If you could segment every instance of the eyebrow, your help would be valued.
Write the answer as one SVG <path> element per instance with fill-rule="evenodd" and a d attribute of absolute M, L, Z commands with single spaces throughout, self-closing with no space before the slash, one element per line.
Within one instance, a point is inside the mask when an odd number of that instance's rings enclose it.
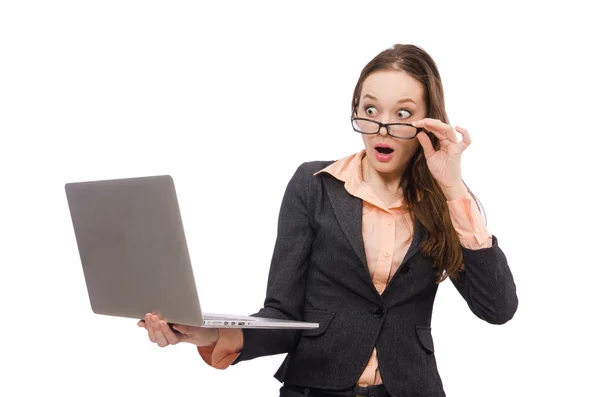
<path fill-rule="evenodd" d="M 416 102 L 410 98 L 404 98 L 399 100 L 395 103 L 403 103 L 410 102 L 416 105 Z M 363 99 L 371 99 L 377 101 L 378 99 L 373 95 L 369 94 L 365 94 L 363 97 Z"/>

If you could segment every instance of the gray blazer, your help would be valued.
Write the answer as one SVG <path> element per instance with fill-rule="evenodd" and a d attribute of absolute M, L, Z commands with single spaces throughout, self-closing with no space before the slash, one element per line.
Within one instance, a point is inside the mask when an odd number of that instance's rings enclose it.
<path fill-rule="evenodd" d="M 314 322 L 321 324 L 318 329 L 298 331 L 243 329 L 244 343 L 243 351 L 233 364 L 263 356 L 287 353 L 285 360 L 275 375 L 279 381 L 312 388 L 338 390 L 351 388 L 355 385 L 370 358 L 373 348 L 377 348 L 380 373 L 387 390 L 394 396 L 445 396 L 437 369 L 430 326 L 433 303 L 438 286 L 432 260 L 418 252 L 424 236 L 424 228 L 416 221 L 413 239 L 401 266 L 382 295 L 377 292 L 369 275 L 362 235 L 362 200 L 347 193 L 342 182 L 325 173 L 312 175 L 332 162 L 308 162 L 300 166 L 287 186 L 282 203 L 278 223 L 278 233 L 270 270 L 264 307 L 254 316 Z M 463 249 L 465 271 L 453 283 L 474 314 L 489 323 L 503 324 L 513 317 L 518 305 L 515 285 L 505 257 L 494 235 L 492 247 L 478 250 Z"/>

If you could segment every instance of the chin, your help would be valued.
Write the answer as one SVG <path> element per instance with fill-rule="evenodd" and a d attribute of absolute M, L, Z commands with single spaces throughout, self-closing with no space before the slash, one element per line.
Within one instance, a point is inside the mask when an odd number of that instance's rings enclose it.
<path fill-rule="evenodd" d="M 378 162 L 374 167 L 379 173 L 386 174 L 394 174 L 399 172 L 401 168 L 401 166 L 397 164 L 383 163 Z"/>
<path fill-rule="evenodd" d="M 368 159 L 369 164 L 373 169 L 379 173 L 384 174 L 390 174 L 397 173 L 404 165 L 396 161 L 382 162 L 371 156 L 367 156 L 367 161 Z"/>

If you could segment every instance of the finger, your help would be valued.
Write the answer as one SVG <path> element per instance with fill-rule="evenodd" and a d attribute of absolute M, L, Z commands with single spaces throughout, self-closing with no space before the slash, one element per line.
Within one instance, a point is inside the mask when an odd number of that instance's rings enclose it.
<path fill-rule="evenodd" d="M 439 128 L 438 128 L 429 124 L 428 119 L 424 119 L 424 120 L 417 122 L 413 123 L 414 126 L 418 128 L 422 128 L 436 136 L 440 142 L 447 141 L 449 139 L 443 130 L 441 132 Z"/>
<path fill-rule="evenodd" d="M 452 126 L 437 119 L 431 119 L 427 118 L 423 120 L 423 125 L 426 130 L 431 132 L 435 134 L 440 140 L 444 140 L 448 139 L 453 143 L 459 143 L 455 132 Z"/>
<path fill-rule="evenodd" d="M 169 344 L 165 336 L 160 329 L 156 330 L 155 329 L 156 343 L 157 345 L 162 348 L 168 346 Z"/>
<path fill-rule="evenodd" d="M 153 343 L 156 343 L 157 341 L 156 336 L 154 330 L 151 326 L 148 326 L 147 328 L 149 340 Z"/>
<path fill-rule="evenodd" d="M 158 344 L 163 341 L 164 337 L 160 331 L 159 322 L 159 317 L 153 314 L 149 314 L 149 321 L 146 322 L 149 335 L 152 342 Z"/>
<path fill-rule="evenodd" d="M 434 155 L 436 152 L 430 139 L 425 132 L 420 132 L 417 134 L 417 138 L 423 148 L 425 157 L 426 159 Z"/>
<path fill-rule="evenodd" d="M 165 338 L 168 343 L 169 344 L 173 345 L 178 344 L 179 340 L 176 334 L 172 331 L 170 327 L 165 321 L 161 320 L 159 324 L 160 324 L 160 329 Z"/>
<path fill-rule="evenodd" d="M 138 327 L 140 327 L 145 328 L 146 326 L 146 324 L 144 320 L 141 320 L 137 322 Z"/>
<path fill-rule="evenodd" d="M 144 321 L 146 328 L 150 327 L 151 325 L 152 319 L 152 315 L 149 313 L 147 313 L 144 317 Z"/>
<path fill-rule="evenodd" d="M 436 130 L 442 133 L 453 143 L 458 143 L 458 139 L 454 128 L 450 125 L 439 120 L 435 119 L 427 119 L 425 122 L 426 128 L 429 130 Z"/>
<path fill-rule="evenodd" d="M 155 343 L 160 347 L 165 347 L 169 345 L 169 344 L 164 334 L 160 328 L 156 328 L 153 330 L 156 338 L 156 342 Z"/>
<path fill-rule="evenodd" d="M 152 314 L 150 324 L 155 330 L 160 329 L 160 322 L 161 320 L 159 316 L 155 314 Z"/>
<path fill-rule="evenodd" d="M 469 133 L 468 130 L 462 127 L 456 126 L 456 130 L 461 134 L 462 138 L 462 143 L 466 144 L 465 145 L 465 147 L 471 144 L 472 141 Z"/>
<path fill-rule="evenodd" d="M 152 323 L 151 323 L 156 340 L 157 345 L 160 347 L 164 347 L 168 345 L 168 342 L 164 334 L 161 329 L 161 325 L 160 324 L 162 320 L 160 320 L 159 316 L 155 315 L 152 315 Z"/>
<path fill-rule="evenodd" d="M 424 125 L 426 119 L 419 119 L 421 120 L 416 120 L 412 122 L 412 125 L 418 128 L 423 128 L 425 127 L 425 123 Z"/>
<path fill-rule="evenodd" d="M 147 331 L 149 340 L 153 343 L 156 343 L 156 338 L 154 332 L 154 331 L 151 325 L 152 321 L 152 315 L 148 313 L 144 316 L 144 320 L 140 321 L 140 323 L 143 322 L 143 325 Z"/>
<path fill-rule="evenodd" d="M 448 131 L 448 130 L 452 130 L 452 128 L 449 124 L 445 123 L 438 119 L 428 118 L 426 118 L 422 120 L 423 124 L 424 127 L 428 127 L 434 130 L 444 133 Z"/>

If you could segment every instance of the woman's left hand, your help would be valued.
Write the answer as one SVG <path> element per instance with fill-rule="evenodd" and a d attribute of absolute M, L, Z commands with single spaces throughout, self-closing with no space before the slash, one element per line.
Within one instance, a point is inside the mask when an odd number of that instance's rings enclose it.
<path fill-rule="evenodd" d="M 440 149 L 436 150 L 427 134 L 422 131 L 418 133 L 417 138 L 423 148 L 427 164 L 431 173 L 440 186 L 449 201 L 462 197 L 469 192 L 463 182 L 461 174 L 461 156 L 463 151 L 468 147 L 471 142 L 470 136 L 467 130 L 457 126 L 456 129 L 462 136 L 462 141 L 458 141 L 457 136 L 453 127 L 436 119 L 425 118 L 412 123 L 415 127 L 424 129 L 434 134 L 438 139 L 440 143 Z"/>

